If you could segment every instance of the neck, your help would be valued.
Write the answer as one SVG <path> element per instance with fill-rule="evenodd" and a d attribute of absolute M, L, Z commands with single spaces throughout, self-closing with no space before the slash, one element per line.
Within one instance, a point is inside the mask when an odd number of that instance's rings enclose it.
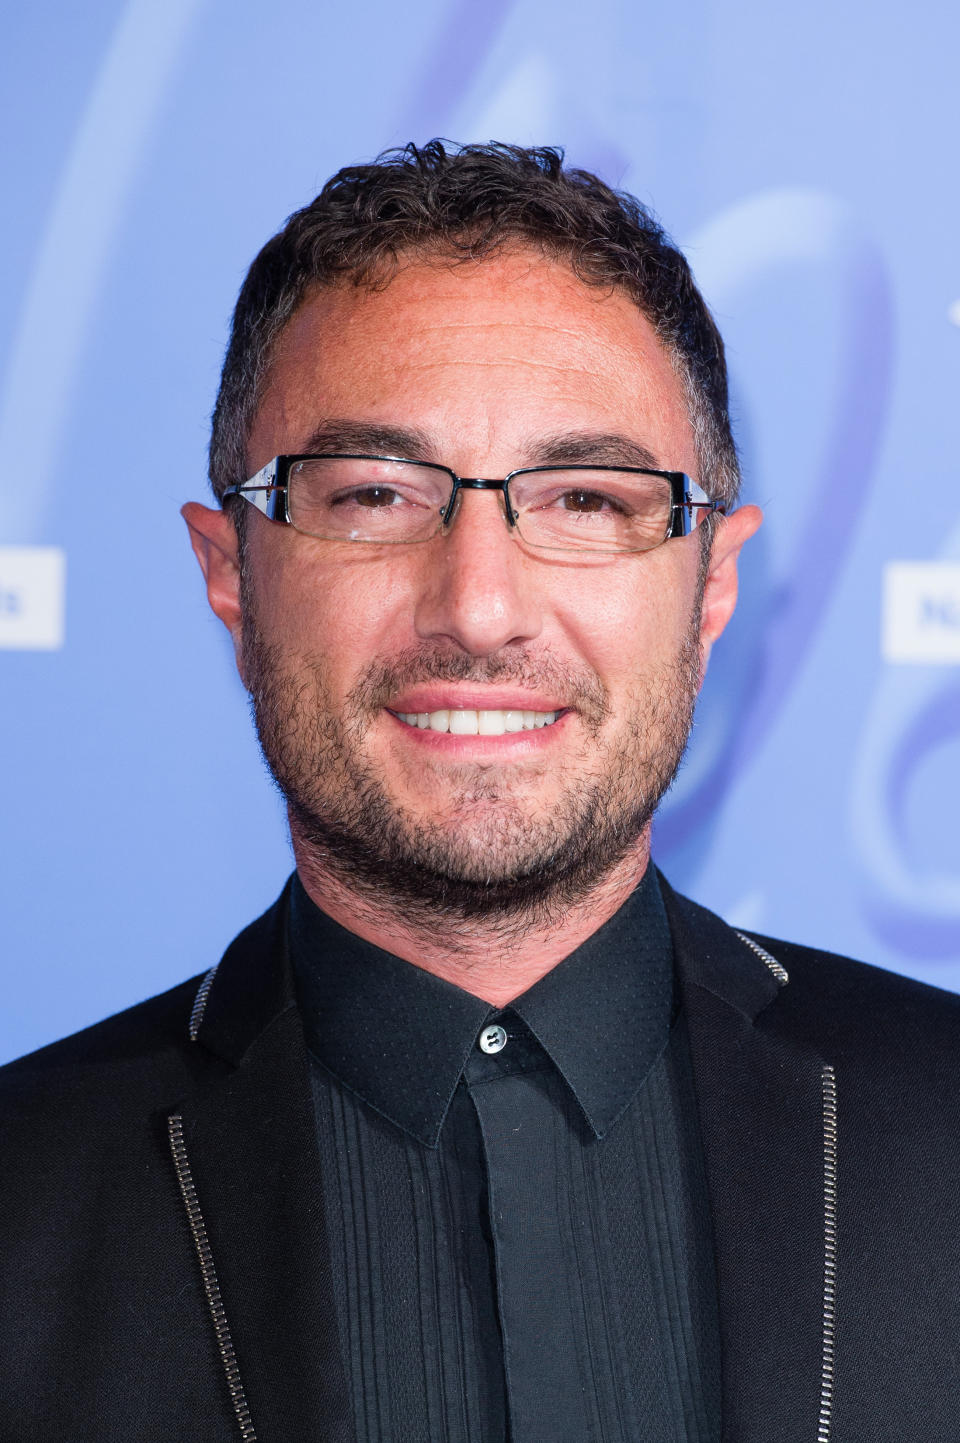
<path fill-rule="evenodd" d="M 499 919 L 458 918 L 438 908 L 432 915 L 425 908 L 422 922 L 392 908 L 389 896 L 375 898 L 357 889 L 294 833 L 292 839 L 300 881 L 312 901 L 337 923 L 376 946 L 406 960 L 499 1008 L 509 1004 L 569 955 L 617 911 L 642 878 L 649 862 L 649 826 L 628 854 L 591 891 L 573 903 L 566 902 L 559 917 L 550 917 L 548 907 L 538 907 L 536 915 L 512 917 L 507 926 Z"/>

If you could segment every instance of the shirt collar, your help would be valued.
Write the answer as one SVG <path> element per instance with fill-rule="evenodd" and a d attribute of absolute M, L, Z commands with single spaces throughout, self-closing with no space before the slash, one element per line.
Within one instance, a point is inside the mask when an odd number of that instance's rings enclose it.
<path fill-rule="evenodd" d="M 483 1000 L 371 944 L 337 924 L 314 904 L 295 877 L 290 903 L 290 943 L 295 982 L 309 1048 L 318 1061 L 373 1108 L 426 1145 L 436 1147 L 448 1106 L 482 1026 L 501 1014 Z M 540 1043 L 571 1089 L 595 1135 L 603 1136 L 634 1096 L 668 1040 L 672 1009 L 672 942 L 656 875 L 652 866 L 619 911 L 563 961 L 503 1011 L 515 1013 Z"/>

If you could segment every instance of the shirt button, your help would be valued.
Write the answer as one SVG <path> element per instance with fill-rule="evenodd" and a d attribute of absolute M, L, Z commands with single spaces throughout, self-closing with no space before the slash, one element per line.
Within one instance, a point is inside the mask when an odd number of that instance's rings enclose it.
<path fill-rule="evenodd" d="M 479 1046 L 484 1053 L 491 1054 L 499 1053 L 506 1045 L 508 1037 L 504 1028 L 498 1024 L 486 1026 L 481 1032 L 479 1038 Z"/>

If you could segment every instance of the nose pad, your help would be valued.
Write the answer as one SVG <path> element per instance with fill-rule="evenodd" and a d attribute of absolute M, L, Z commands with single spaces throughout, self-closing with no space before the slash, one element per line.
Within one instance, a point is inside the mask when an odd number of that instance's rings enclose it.
<path fill-rule="evenodd" d="M 446 507 L 441 509 L 443 533 L 447 533 L 459 514 L 462 492 L 458 486 L 454 491 Z"/>
<path fill-rule="evenodd" d="M 514 530 L 518 514 L 512 510 L 503 483 L 478 481 L 465 481 L 456 487 L 448 506 L 441 511 L 442 519 L 443 533 L 447 534 L 459 515 L 464 491 L 469 490 L 498 490 L 498 502 L 502 517 L 510 530 Z"/>

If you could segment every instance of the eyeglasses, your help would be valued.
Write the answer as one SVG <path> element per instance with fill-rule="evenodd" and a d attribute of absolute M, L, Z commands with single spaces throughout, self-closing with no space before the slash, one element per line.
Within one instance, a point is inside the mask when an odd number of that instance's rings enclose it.
<path fill-rule="evenodd" d="M 438 464 L 393 457 L 346 454 L 277 456 L 244 484 L 228 488 L 223 496 L 242 496 L 267 517 L 318 539 L 379 545 L 413 544 L 428 541 L 454 524 L 464 490 L 500 491 L 505 521 L 529 546 L 550 551 L 645 552 L 673 537 L 689 534 L 703 514 L 725 511 L 722 503 L 712 500 L 683 472 L 589 465 L 543 466 L 518 469 L 501 479 L 465 478 Z"/>

